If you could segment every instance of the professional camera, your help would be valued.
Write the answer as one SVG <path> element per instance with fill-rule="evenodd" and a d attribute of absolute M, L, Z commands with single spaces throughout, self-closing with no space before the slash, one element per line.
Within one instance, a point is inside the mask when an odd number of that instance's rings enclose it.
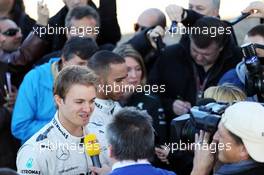
<path fill-rule="evenodd" d="M 264 60 L 257 56 L 256 49 L 257 48 L 264 49 L 264 46 L 259 44 L 254 44 L 250 43 L 241 46 L 242 50 L 245 60 L 245 64 L 247 69 L 245 85 L 246 92 L 248 96 L 252 96 L 257 94 L 259 96 L 262 94 L 264 94 L 264 81 L 263 72 L 264 72 L 263 68 L 264 64 L 263 62 Z"/>
<path fill-rule="evenodd" d="M 173 119 L 171 123 L 171 141 L 175 143 L 179 143 L 180 141 L 184 143 L 190 143 L 194 142 L 195 134 L 199 132 L 199 130 L 203 130 L 209 132 L 213 136 L 214 134 L 217 130 L 219 121 L 220 121 L 221 116 L 229 105 L 230 104 L 224 103 L 215 102 L 213 103 L 208 103 L 207 105 L 197 106 L 192 107 L 189 114 L 185 114 L 180 116 Z"/>

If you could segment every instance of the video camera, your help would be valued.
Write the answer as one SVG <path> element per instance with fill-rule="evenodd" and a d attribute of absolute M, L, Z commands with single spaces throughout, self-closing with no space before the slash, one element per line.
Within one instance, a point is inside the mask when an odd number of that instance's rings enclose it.
<path fill-rule="evenodd" d="M 185 114 L 180 116 L 173 119 L 171 123 L 171 141 L 175 143 L 179 143 L 180 141 L 184 143 L 194 143 L 195 133 L 199 133 L 199 130 L 203 130 L 209 132 L 213 136 L 215 132 L 216 132 L 218 128 L 218 124 L 221 118 L 221 116 L 224 112 L 227 107 L 231 105 L 227 103 L 212 102 L 214 103 L 208 103 L 207 105 L 197 106 L 192 107 L 189 114 Z"/>
<path fill-rule="evenodd" d="M 245 64 L 248 72 L 246 74 L 246 82 L 245 86 L 246 92 L 248 96 L 252 96 L 257 94 L 259 96 L 262 94 L 264 94 L 264 77 L 263 72 L 264 72 L 263 68 L 264 64 L 264 60 L 257 56 L 256 49 L 257 48 L 264 49 L 264 45 L 256 44 L 248 43 L 250 44 L 245 44 L 241 46 L 244 58 L 245 58 Z"/>

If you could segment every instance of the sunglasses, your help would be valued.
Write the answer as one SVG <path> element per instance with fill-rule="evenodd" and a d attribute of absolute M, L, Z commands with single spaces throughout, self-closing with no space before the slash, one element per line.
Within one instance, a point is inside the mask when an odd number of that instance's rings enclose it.
<path fill-rule="evenodd" d="M 20 30 L 19 28 L 11 28 L 9 29 L 4 32 L 2 32 L 2 35 L 6 36 L 10 36 L 11 37 L 16 35 Z"/>
<path fill-rule="evenodd" d="M 147 27 L 139 25 L 140 24 L 136 23 L 135 22 L 134 27 L 135 32 L 145 30 Z"/>

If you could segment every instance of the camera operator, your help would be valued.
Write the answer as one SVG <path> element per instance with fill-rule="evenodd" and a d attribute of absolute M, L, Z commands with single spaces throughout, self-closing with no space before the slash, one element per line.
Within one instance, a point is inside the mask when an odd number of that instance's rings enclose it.
<path fill-rule="evenodd" d="M 253 96 L 257 94 L 259 96 L 250 98 L 251 100 L 256 101 L 263 101 L 263 95 L 264 93 L 261 88 L 263 82 L 259 84 L 253 83 L 253 87 L 250 83 L 251 79 L 250 76 L 251 72 L 254 74 L 253 72 L 256 71 L 257 67 L 255 67 L 250 71 L 248 68 L 246 63 L 248 59 L 251 59 L 251 57 L 256 56 L 257 58 L 260 62 L 261 63 L 256 65 L 254 62 L 254 66 L 258 66 L 260 67 L 259 78 L 262 78 L 263 76 L 261 72 L 264 72 L 263 69 L 263 65 L 264 49 L 255 48 L 255 46 L 253 45 L 247 45 L 249 46 L 244 45 L 244 49 L 242 45 L 243 50 L 249 50 L 250 54 L 251 53 L 249 57 L 245 56 L 245 58 L 237 65 L 235 69 L 232 69 L 223 75 L 224 76 L 220 79 L 219 84 L 227 83 L 231 83 L 245 91 L 249 97 Z M 250 30 L 248 32 L 246 36 L 245 35 L 244 43 L 249 43 L 256 44 L 260 45 L 264 47 L 264 25 L 262 24 L 254 27 Z M 254 79 L 251 81 L 256 82 Z"/>
<path fill-rule="evenodd" d="M 264 108 L 261 104 L 254 102 L 238 102 L 226 109 L 218 126 L 218 130 L 214 135 L 212 144 L 218 143 L 218 160 L 223 164 L 215 171 L 215 175 L 251 175 L 251 174 L 258 175 L 262 175 L 264 171 L 264 134 L 264 122 L 263 118 L 264 114 Z M 194 166 L 191 175 L 204 175 L 209 174 L 213 167 L 216 159 L 215 155 L 209 147 L 200 147 L 201 149 L 195 149 Z M 209 145 L 209 133 L 205 133 L 201 131 L 199 137 L 196 133 L 196 144 Z"/>
<path fill-rule="evenodd" d="M 156 147 L 155 150 L 158 157 L 161 161 L 169 165 L 173 170 L 177 172 L 177 174 L 184 175 L 189 175 L 192 168 L 192 165 L 193 155 L 189 154 L 189 152 L 183 151 L 178 151 L 174 152 L 166 146 L 162 146 L 162 148 L 160 148 Z M 214 101 L 226 103 L 232 103 L 235 101 L 244 101 L 246 97 L 245 93 L 237 87 L 230 84 L 224 84 L 220 86 L 213 86 L 206 89 L 204 93 L 204 98 L 206 99 L 202 99 L 200 100 L 202 101 L 198 102 L 199 106 L 204 104 L 205 103 L 210 103 Z M 185 114 L 181 116 L 185 116 L 190 114 Z M 174 138 L 170 140 L 174 141 Z M 175 135 L 175 132 L 174 134 L 171 135 Z"/>

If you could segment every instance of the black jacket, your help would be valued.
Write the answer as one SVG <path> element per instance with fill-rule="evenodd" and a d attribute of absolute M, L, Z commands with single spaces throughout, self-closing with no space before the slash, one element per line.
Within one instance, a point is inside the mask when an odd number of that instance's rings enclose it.
<path fill-rule="evenodd" d="M 167 115 L 171 117 L 175 115 L 172 110 L 172 104 L 174 100 L 179 99 L 189 101 L 193 106 L 196 102 L 197 89 L 196 86 L 196 81 L 194 73 L 194 66 L 197 68 L 198 72 L 204 74 L 202 67 L 195 64 L 190 54 L 190 39 L 189 41 L 179 44 L 172 45 L 167 47 L 161 56 L 157 61 L 153 69 L 150 74 L 149 80 L 150 84 L 165 85 L 165 89 L 166 89 L 164 93 L 159 93 L 163 106 Z M 214 66 L 209 69 L 210 75 L 208 75 L 208 79 L 204 89 L 216 85 L 224 73 L 230 69 L 235 67 L 237 63 L 241 60 L 242 56 L 240 49 L 230 40 L 226 44 L 224 48 L 221 52 L 218 59 L 214 65 Z"/>
<path fill-rule="evenodd" d="M 160 144 L 164 144 L 167 140 L 168 134 L 167 126 L 166 122 L 166 118 L 163 112 L 159 112 L 160 109 L 163 110 L 161 103 L 158 97 L 151 95 L 147 95 L 143 93 L 135 93 L 129 97 L 125 102 L 121 103 L 122 106 L 132 106 L 136 107 L 141 110 L 146 110 L 148 113 L 152 118 L 153 126 L 155 130 L 157 135 L 156 139 L 156 143 L 160 145 Z"/>
<path fill-rule="evenodd" d="M 263 175 L 264 173 L 264 164 L 262 163 L 258 163 L 256 166 L 248 170 L 242 171 L 244 172 L 236 173 L 232 173 L 232 174 L 233 175 Z M 224 175 L 231 175 L 231 174 L 223 174 Z"/>
<path fill-rule="evenodd" d="M 92 7 L 97 10 L 100 16 L 100 32 L 98 36 L 97 41 L 98 45 L 107 44 L 105 43 L 110 43 L 115 45 L 120 39 L 121 37 L 121 33 L 119 25 L 117 20 L 116 7 L 116 0 L 100 0 L 99 10 L 96 6 L 92 1 L 88 1 L 88 5 Z M 51 26 L 58 27 L 65 26 L 65 19 L 68 12 L 68 9 L 65 5 L 58 13 L 51 18 L 50 17 L 49 24 Z M 56 51 L 61 49 L 66 41 L 66 35 L 61 34 L 59 35 L 55 35 L 51 37 L 53 38 L 48 38 L 48 40 L 51 40 L 52 44 L 52 51 Z"/>
<path fill-rule="evenodd" d="M 4 90 L 5 78 L 5 73 L 8 69 L 8 68 L 7 64 L 3 63 L 0 62 L 0 144 L 0 167 L 8 167 L 14 169 L 16 169 L 16 157 L 18 149 L 20 145 L 18 141 L 12 136 L 11 131 L 11 115 L 9 111 L 3 106 L 5 102 L 4 98 L 6 95 Z"/>

